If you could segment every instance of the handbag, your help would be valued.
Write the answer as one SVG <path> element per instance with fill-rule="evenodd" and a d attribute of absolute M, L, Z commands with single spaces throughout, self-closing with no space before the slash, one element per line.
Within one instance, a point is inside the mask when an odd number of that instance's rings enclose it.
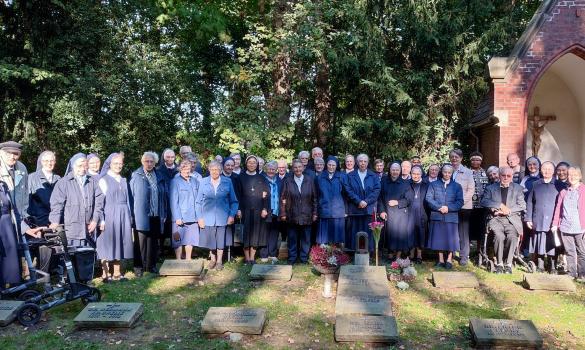
<path fill-rule="evenodd" d="M 241 222 L 241 219 L 238 219 L 238 222 L 233 225 L 233 231 L 234 229 L 233 235 L 234 245 L 242 245 L 244 241 L 244 226 Z"/>

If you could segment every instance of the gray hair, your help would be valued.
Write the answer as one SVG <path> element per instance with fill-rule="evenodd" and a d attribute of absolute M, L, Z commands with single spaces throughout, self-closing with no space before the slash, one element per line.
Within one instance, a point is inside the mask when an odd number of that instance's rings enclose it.
<path fill-rule="evenodd" d="M 489 167 L 488 167 L 486 171 L 486 172 L 488 175 L 493 172 L 496 171 L 494 172 L 499 172 L 499 168 L 497 166 L 493 165 Z"/>
<path fill-rule="evenodd" d="M 55 153 L 52 151 L 48 150 L 41 152 L 39 159 L 42 160 L 49 156 L 53 158 L 56 158 Z"/>
<path fill-rule="evenodd" d="M 320 151 L 322 154 L 323 152 L 323 150 L 319 147 L 314 147 L 311 151 L 311 153 L 315 153 L 313 152 Z"/>
<path fill-rule="evenodd" d="M 180 147 L 179 153 L 185 153 L 192 152 L 192 150 L 191 146 L 185 145 L 184 145 Z"/>
<path fill-rule="evenodd" d="M 238 158 L 239 156 L 241 160 L 241 156 L 239 152 L 236 152 L 232 153 L 228 156 L 232 158 L 237 156 Z"/>
<path fill-rule="evenodd" d="M 509 173 L 513 173 L 513 169 L 511 167 L 507 166 L 504 166 L 499 168 L 499 174 L 501 175 L 505 174 L 509 172 Z"/>
<path fill-rule="evenodd" d="M 442 172 L 446 169 L 448 169 L 452 172 L 451 173 L 454 171 L 454 167 L 450 164 L 444 164 L 441 168 L 441 172 Z"/>
<path fill-rule="evenodd" d="M 310 157 L 310 155 L 308 151 L 303 151 L 305 150 L 301 151 L 300 151 L 298 155 L 299 160 L 301 157 L 302 159 L 304 155 L 305 156 L 308 158 Z"/>
<path fill-rule="evenodd" d="M 367 154 L 361 153 L 363 154 L 359 154 L 356 158 L 358 162 L 360 159 L 364 159 L 369 162 L 369 158 Z"/>
<path fill-rule="evenodd" d="M 266 168 L 271 167 L 278 168 L 278 162 L 276 160 L 272 160 L 265 164 L 265 166 Z"/>
<path fill-rule="evenodd" d="M 349 159 L 353 159 L 355 160 L 354 156 L 350 154 L 349 154 L 345 156 L 345 161 L 347 161 Z"/>
<path fill-rule="evenodd" d="M 181 169 L 186 165 L 188 165 L 191 169 L 192 164 L 190 163 L 192 162 L 186 159 L 183 159 L 179 164 L 179 169 Z"/>
<path fill-rule="evenodd" d="M 461 149 L 454 149 L 449 152 L 449 156 L 451 156 L 451 154 L 455 154 L 461 158 L 463 158 L 463 153 Z"/>
<path fill-rule="evenodd" d="M 301 163 L 300 159 L 294 159 L 291 164 L 293 167 L 296 163 L 297 165 L 297 163 L 302 165 L 302 161 Z"/>
<path fill-rule="evenodd" d="M 325 164 L 325 162 L 323 158 L 319 157 L 318 157 L 314 159 L 314 164 L 320 163 L 321 164 Z"/>
<path fill-rule="evenodd" d="M 214 160 L 208 164 L 207 169 L 209 170 L 214 167 L 219 169 L 220 171 L 222 170 L 222 166 L 221 165 L 218 161 Z"/>
<path fill-rule="evenodd" d="M 171 154 L 176 155 L 174 151 L 175 150 L 173 150 L 169 148 L 168 148 L 166 149 L 165 149 L 161 155 L 161 156 L 164 160 L 164 156 L 165 157 L 167 153 L 173 153 Z"/>
<path fill-rule="evenodd" d="M 154 163 L 158 163 L 159 159 L 158 154 L 155 152 L 151 151 L 148 151 L 144 152 L 141 158 L 141 161 L 145 160 L 145 158 L 152 158 L 154 162 Z"/>

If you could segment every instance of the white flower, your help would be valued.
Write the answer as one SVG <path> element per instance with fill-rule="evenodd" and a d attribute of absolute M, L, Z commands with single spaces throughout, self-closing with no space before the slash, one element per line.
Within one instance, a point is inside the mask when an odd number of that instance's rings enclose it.
<path fill-rule="evenodd" d="M 321 243 L 320 248 L 325 249 L 329 248 L 328 247 L 326 244 L 322 244 Z"/>
<path fill-rule="evenodd" d="M 408 289 L 409 288 L 409 284 L 407 282 L 401 281 L 397 283 L 397 288 L 398 288 L 403 291 Z"/>
<path fill-rule="evenodd" d="M 412 276 L 416 277 L 417 276 L 417 272 L 415 268 L 413 266 L 409 266 L 403 269 L 403 274 L 408 276 Z"/>
<path fill-rule="evenodd" d="M 336 256 L 330 256 L 327 260 L 327 261 L 330 265 L 337 266 L 337 260 Z"/>

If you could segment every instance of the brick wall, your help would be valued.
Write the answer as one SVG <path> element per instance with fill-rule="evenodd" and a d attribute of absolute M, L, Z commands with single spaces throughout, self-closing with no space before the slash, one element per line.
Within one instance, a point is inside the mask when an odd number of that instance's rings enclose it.
<path fill-rule="evenodd" d="M 505 165 L 507 153 L 516 152 L 523 158 L 525 154 L 525 138 L 527 127 L 528 105 L 533 91 L 540 77 L 557 59 L 568 53 L 573 53 L 585 59 L 585 0 L 579 0 L 567 1 L 559 0 L 550 13 L 545 15 L 547 17 L 539 32 L 533 37 L 524 55 L 518 58 L 518 63 L 513 70 L 509 71 L 503 82 L 493 81 L 494 103 L 494 114 L 500 121 L 498 127 L 482 128 L 481 135 L 480 147 L 486 158 L 485 164 Z M 490 144 L 494 144 L 493 151 Z"/>

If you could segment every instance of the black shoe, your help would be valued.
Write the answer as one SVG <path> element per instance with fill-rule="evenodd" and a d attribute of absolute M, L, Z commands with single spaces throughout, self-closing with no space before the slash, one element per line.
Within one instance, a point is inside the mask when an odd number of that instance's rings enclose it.
<path fill-rule="evenodd" d="M 452 270 L 453 266 L 451 262 L 446 262 L 444 265 L 445 268 L 450 270 L 451 268 Z"/>
<path fill-rule="evenodd" d="M 136 276 L 137 277 L 142 277 L 143 275 L 143 269 L 141 268 L 134 268 L 134 273 Z"/>
<path fill-rule="evenodd" d="M 419 265 L 423 263 L 423 262 L 422 258 L 415 258 L 413 261 L 415 262 L 413 263 Z"/>
<path fill-rule="evenodd" d="M 155 267 L 154 267 L 150 269 L 149 268 L 149 272 L 153 274 L 158 274 L 158 269 Z"/>
<path fill-rule="evenodd" d="M 505 266 L 504 269 L 504 273 L 507 274 L 511 274 L 513 273 L 512 268 L 511 266 Z"/>
<path fill-rule="evenodd" d="M 441 268 L 445 268 L 446 266 L 446 264 L 445 263 L 437 262 L 435 265 L 435 267 Z"/>
<path fill-rule="evenodd" d="M 504 267 L 500 265 L 497 265 L 495 269 L 495 274 L 503 274 L 504 272 Z"/>

